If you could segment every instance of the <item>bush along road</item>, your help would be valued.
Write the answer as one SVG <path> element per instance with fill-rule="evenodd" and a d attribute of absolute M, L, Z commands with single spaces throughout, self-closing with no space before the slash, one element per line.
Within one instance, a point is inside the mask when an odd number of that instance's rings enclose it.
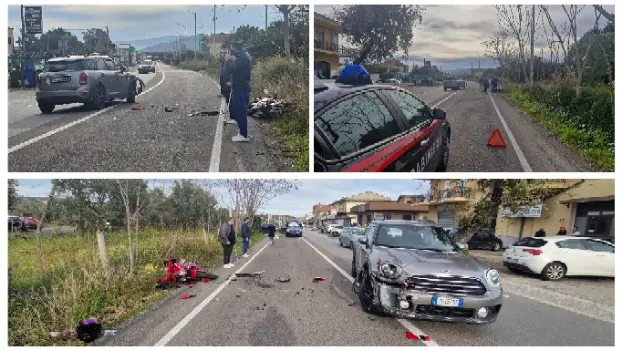
<path fill-rule="evenodd" d="M 546 300 L 538 301 L 538 295 L 521 296 L 522 291 L 512 287 L 507 289 L 500 315 L 495 323 L 484 326 L 405 320 L 363 312 L 353 291 L 349 272 L 352 253 L 349 249 L 340 247 L 333 238 L 306 229 L 302 238 L 287 238 L 282 236 L 272 246 L 265 240 L 255 243 L 252 248 L 250 258 L 240 259 L 232 270 L 216 270 L 222 277 L 213 283 L 201 284 L 193 288 L 196 298 L 186 299 L 172 298 L 120 327 L 116 336 L 103 338 L 99 345 L 146 346 L 160 345 L 177 346 L 408 346 L 583 346 L 593 345 L 614 346 L 614 322 L 597 319 L 551 305 Z M 251 276 L 258 272 L 259 277 L 235 277 L 235 272 Z M 417 340 L 406 338 L 406 331 L 417 335 Z"/>

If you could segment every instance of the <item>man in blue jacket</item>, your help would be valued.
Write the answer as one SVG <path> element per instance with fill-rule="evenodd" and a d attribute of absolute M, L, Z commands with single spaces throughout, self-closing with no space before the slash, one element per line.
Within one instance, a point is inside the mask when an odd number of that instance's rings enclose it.
<path fill-rule="evenodd" d="M 242 225 L 241 229 L 242 233 L 243 245 L 243 257 L 249 257 L 248 252 L 250 240 L 251 232 L 251 230 L 248 224 L 248 223 L 250 219 L 249 217 L 246 217 L 243 224 Z"/>
<path fill-rule="evenodd" d="M 232 51 L 234 58 L 232 69 L 232 79 L 230 84 L 232 89 L 231 101 L 232 117 L 237 123 L 239 128 L 239 134 L 232 138 L 232 142 L 249 142 L 247 121 L 248 115 L 248 107 L 250 100 L 251 85 L 250 87 L 252 59 L 246 48 Z"/>

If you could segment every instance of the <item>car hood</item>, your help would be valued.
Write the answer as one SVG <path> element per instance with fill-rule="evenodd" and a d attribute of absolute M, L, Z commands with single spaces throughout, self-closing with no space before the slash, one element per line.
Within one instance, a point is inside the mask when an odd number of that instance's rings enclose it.
<path fill-rule="evenodd" d="M 464 276 L 483 277 L 488 267 L 472 257 L 461 252 L 450 252 L 446 253 L 407 249 L 398 249 L 382 247 L 374 247 L 370 256 L 370 260 L 374 264 L 378 259 L 399 265 L 404 269 L 405 274 L 409 275 L 422 274 L 447 274 Z"/>

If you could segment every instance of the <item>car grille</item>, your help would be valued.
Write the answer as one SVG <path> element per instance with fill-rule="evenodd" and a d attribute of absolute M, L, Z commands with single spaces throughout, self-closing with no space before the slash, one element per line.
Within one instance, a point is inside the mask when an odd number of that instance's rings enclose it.
<path fill-rule="evenodd" d="M 446 276 L 424 275 L 415 275 L 417 276 L 412 276 L 405 281 L 408 283 L 408 290 L 412 290 L 423 293 L 446 294 L 464 296 L 472 295 L 473 296 L 486 294 L 486 288 L 479 279 L 470 277 L 458 276 Z"/>
<path fill-rule="evenodd" d="M 469 308 L 451 307 L 446 307 L 426 305 L 417 305 L 415 312 L 418 314 L 423 314 L 433 316 L 458 317 L 466 318 L 470 318 L 474 316 L 474 309 Z"/>

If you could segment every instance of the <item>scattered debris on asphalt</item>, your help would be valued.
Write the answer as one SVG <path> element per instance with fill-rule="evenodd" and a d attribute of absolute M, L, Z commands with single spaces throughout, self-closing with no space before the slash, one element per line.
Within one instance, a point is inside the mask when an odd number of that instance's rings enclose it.
<path fill-rule="evenodd" d="M 356 305 L 356 302 L 351 302 L 353 303 L 348 304 L 348 306 L 352 306 L 351 307 Z"/>
<path fill-rule="evenodd" d="M 167 107 L 169 106 L 165 107 L 165 112 L 172 112 L 178 108 L 174 107 Z"/>
<path fill-rule="evenodd" d="M 413 333 L 409 331 L 407 331 L 406 330 L 405 335 L 408 340 L 418 340 L 420 339 L 419 336 L 418 336 Z"/>
<path fill-rule="evenodd" d="M 187 115 L 187 117 L 199 116 L 217 116 L 221 113 L 217 110 L 202 110 L 204 111 L 199 111 L 193 112 Z"/>
<path fill-rule="evenodd" d="M 144 110 L 144 106 L 140 105 L 135 105 L 137 106 L 133 106 L 132 109 L 133 110 Z"/>
<path fill-rule="evenodd" d="M 422 340 L 427 342 L 431 340 L 431 338 L 427 335 L 420 335 L 420 337 Z"/>
<path fill-rule="evenodd" d="M 321 281 L 325 281 L 327 279 L 323 277 L 318 277 L 320 276 L 316 277 L 313 280 L 314 283 L 317 283 Z"/>
<path fill-rule="evenodd" d="M 196 295 L 192 294 L 188 295 L 190 294 L 183 294 L 181 297 L 182 301 L 183 300 L 196 297 Z"/>
<path fill-rule="evenodd" d="M 283 277 L 278 277 L 276 280 L 283 283 L 290 282 L 291 278 L 289 276 L 285 276 Z"/>
<path fill-rule="evenodd" d="M 284 100 L 278 99 L 278 95 L 274 94 L 276 95 L 270 96 L 265 96 L 261 98 L 257 98 L 249 104 L 248 115 L 256 117 L 277 117 L 283 115 L 295 100 L 291 99 Z"/>
<path fill-rule="evenodd" d="M 248 292 L 247 291 L 247 290 L 240 288 L 238 288 L 238 290 L 244 293 Z"/>

